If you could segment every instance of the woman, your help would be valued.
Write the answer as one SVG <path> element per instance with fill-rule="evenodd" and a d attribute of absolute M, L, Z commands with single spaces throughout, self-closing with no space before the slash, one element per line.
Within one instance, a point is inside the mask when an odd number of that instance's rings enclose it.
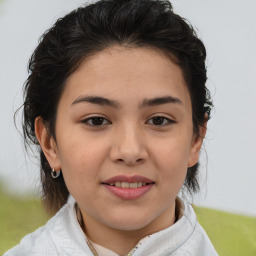
<path fill-rule="evenodd" d="M 38 145 L 40 152 L 43 199 L 48 210 L 56 215 L 44 226 L 22 239 L 21 243 L 4 255 L 171 255 L 175 256 L 182 255 L 212 256 L 217 254 L 205 232 L 197 221 L 195 213 L 189 204 L 176 196 L 184 185 L 190 192 L 195 192 L 199 189 L 197 178 L 199 153 L 204 138 L 212 104 L 206 86 L 205 48 L 191 27 L 179 16 L 173 13 L 171 4 L 167 1 L 153 0 L 103 0 L 74 11 L 56 22 L 54 26 L 44 34 L 30 61 L 30 74 L 25 85 L 24 120 L 24 134 L 26 142 Z"/>

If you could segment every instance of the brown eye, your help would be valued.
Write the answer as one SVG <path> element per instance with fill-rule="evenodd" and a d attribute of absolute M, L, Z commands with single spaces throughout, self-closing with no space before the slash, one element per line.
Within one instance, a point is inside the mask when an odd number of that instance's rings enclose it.
<path fill-rule="evenodd" d="M 148 120 L 150 121 L 146 122 L 152 125 L 159 126 L 163 126 L 168 125 L 176 122 L 168 118 L 161 116 L 157 116 L 155 117 L 154 117 Z"/>
<path fill-rule="evenodd" d="M 156 117 L 152 119 L 154 125 L 162 125 L 164 123 L 165 119 L 166 118 L 160 117 Z"/>
<path fill-rule="evenodd" d="M 108 124 L 110 124 L 110 122 L 106 119 L 102 117 L 90 117 L 92 118 L 88 118 L 82 121 L 84 123 L 85 123 L 90 126 L 100 126 Z"/>

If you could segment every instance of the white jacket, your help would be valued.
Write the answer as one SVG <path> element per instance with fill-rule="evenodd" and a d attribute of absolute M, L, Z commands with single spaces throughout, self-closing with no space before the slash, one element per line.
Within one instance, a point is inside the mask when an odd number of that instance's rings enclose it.
<path fill-rule="evenodd" d="M 4 254 L 3 256 L 43 256 L 47 255 L 52 256 L 94 256 L 87 244 L 87 240 L 77 220 L 75 209 L 75 201 L 71 198 L 54 217 L 49 220 L 46 225 L 38 229 L 34 232 L 24 237 L 19 244 Z M 132 256 L 214 256 L 218 255 L 205 232 L 198 222 L 194 211 L 190 204 L 184 203 L 184 212 L 182 217 L 174 224 L 168 228 L 142 239 L 132 251 L 127 255 Z"/>

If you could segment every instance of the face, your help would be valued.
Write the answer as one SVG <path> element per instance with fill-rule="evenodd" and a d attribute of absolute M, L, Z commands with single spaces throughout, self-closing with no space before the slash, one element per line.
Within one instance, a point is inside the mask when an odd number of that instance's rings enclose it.
<path fill-rule="evenodd" d="M 61 168 L 68 189 L 78 203 L 86 223 L 94 223 L 97 227 L 119 230 L 133 230 L 146 229 L 151 232 L 164 228 L 170 225 L 174 217 L 175 199 L 186 177 L 187 168 L 194 165 L 198 160 L 198 156 L 202 140 L 193 134 L 191 102 L 189 93 L 180 68 L 164 55 L 156 50 L 144 48 L 129 49 L 116 46 L 100 52 L 82 62 L 80 66 L 68 79 L 57 109 L 56 130 L 56 144 L 52 137 L 48 144 L 40 143 L 51 166 L 57 170 Z"/>

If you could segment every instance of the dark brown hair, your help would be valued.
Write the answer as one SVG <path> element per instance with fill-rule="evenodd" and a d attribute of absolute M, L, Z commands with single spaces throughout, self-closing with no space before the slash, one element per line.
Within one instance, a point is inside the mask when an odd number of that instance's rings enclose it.
<path fill-rule="evenodd" d="M 71 73 L 75 71 L 81 62 L 87 57 L 114 45 L 120 45 L 126 47 L 150 47 L 160 50 L 169 56 L 182 70 L 190 93 L 192 104 L 192 112 L 194 132 L 199 134 L 199 127 L 205 124 L 206 112 L 210 116 L 211 103 L 210 96 L 205 84 L 207 79 L 205 63 L 206 53 L 204 45 L 197 36 L 191 25 L 178 15 L 173 12 L 171 3 L 166 0 L 102 0 L 95 3 L 77 9 L 57 21 L 42 37 L 29 62 L 29 76 L 24 87 L 24 115 L 23 128 L 25 145 L 31 144 L 39 145 L 35 133 L 34 120 L 39 116 L 43 119 L 48 128 L 49 134 L 55 138 L 55 123 L 57 106 L 67 79 Z M 51 178 L 51 168 L 40 147 L 39 146 L 41 164 L 42 197 L 49 211 L 54 212 L 60 209 L 62 205 L 66 203 L 69 193 L 62 175 L 56 179 Z M 196 192 L 199 188 L 197 179 L 198 163 L 187 170 L 187 176 L 184 184 L 190 192 Z"/>

